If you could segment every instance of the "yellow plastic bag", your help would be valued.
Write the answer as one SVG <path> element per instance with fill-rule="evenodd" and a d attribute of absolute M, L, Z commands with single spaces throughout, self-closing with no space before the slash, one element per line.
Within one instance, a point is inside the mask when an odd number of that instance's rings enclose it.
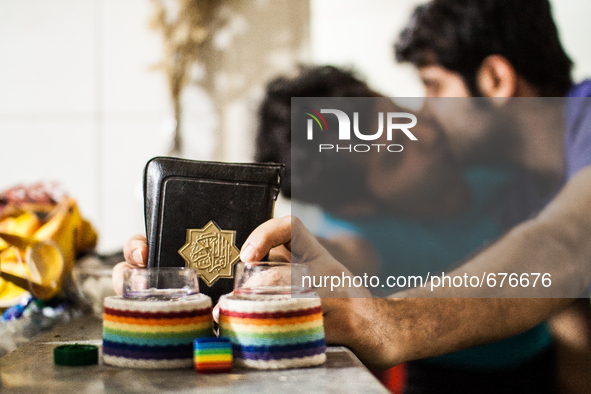
<path fill-rule="evenodd" d="M 61 290 L 64 279 L 71 273 L 77 256 L 83 252 L 91 250 L 96 246 L 97 234 L 90 223 L 82 218 L 75 200 L 67 196 L 62 198 L 60 203 L 30 205 L 29 210 L 22 211 L 17 205 L 3 209 L 4 217 L 0 217 L 0 270 L 5 274 L 26 280 L 29 285 L 25 287 L 17 280 L 8 281 L 0 277 L 0 307 L 15 305 L 29 291 L 39 299 L 48 299 L 58 294 Z"/>

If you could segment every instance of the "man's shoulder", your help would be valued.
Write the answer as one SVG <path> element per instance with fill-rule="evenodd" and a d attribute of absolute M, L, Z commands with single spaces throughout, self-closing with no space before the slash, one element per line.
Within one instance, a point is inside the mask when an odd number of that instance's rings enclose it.
<path fill-rule="evenodd" d="M 591 165 L 591 80 L 585 80 L 580 83 L 573 86 L 569 91 L 565 108 L 565 119 L 566 123 L 565 134 L 566 178 L 568 179 L 581 169 L 587 166 Z"/>
<path fill-rule="evenodd" d="M 573 85 L 569 90 L 567 94 L 567 97 L 591 97 L 591 79 L 586 79 L 579 83 Z"/>

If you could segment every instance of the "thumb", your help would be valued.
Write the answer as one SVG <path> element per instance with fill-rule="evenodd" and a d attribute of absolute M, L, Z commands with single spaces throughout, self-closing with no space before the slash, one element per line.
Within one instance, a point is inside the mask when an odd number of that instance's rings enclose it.
<path fill-rule="evenodd" d="M 242 248 L 240 255 L 241 260 L 246 262 L 259 261 L 270 252 L 272 248 L 283 245 L 289 250 L 291 246 L 291 216 L 286 216 L 281 218 L 268 220 L 259 226 L 249 235 Z"/>

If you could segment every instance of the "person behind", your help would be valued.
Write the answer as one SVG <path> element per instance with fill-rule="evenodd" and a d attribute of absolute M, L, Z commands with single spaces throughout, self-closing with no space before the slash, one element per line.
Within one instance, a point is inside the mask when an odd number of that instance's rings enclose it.
<path fill-rule="evenodd" d="M 505 204 L 504 193 L 508 187 L 516 188 L 529 178 L 511 171 L 476 168 L 461 171 L 446 153 L 446 142 L 437 137 L 437 128 L 428 124 L 424 116 L 420 118 L 420 128 L 416 133 L 422 145 L 412 144 L 405 147 L 404 155 L 383 167 L 390 154 L 375 154 L 375 159 L 362 160 L 355 155 L 334 155 L 325 163 L 320 155 L 311 155 L 309 149 L 292 140 L 291 97 L 375 97 L 376 93 L 351 72 L 328 66 L 300 67 L 299 73 L 292 77 L 278 77 L 267 85 L 265 97 L 260 107 L 256 149 L 256 161 L 286 163 L 286 179 L 281 192 L 291 198 L 291 183 L 297 185 L 297 196 L 305 202 L 319 205 L 324 212 L 322 223 L 315 230 L 320 242 L 355 275 L 376 274 L 384 283 L 389 275 L 420 275 L 424 277 L 430 272 L 447 271 L 450 266 L 499 236 L 506 230 L 507 222 L 500 217 Z M 539 393 L 553 386 L 551 339 L 547 326 L 543 324 L 516 337 L 409 365 L 407 392 L 421 392 L 418 387 L 423 380 L 455 392 L 478 392 L 483 389 L 496 392 Z M 384 184 L 396 182 L 395 192 L 384 193 Z M 317 143 L 331 143 L 330 135 L 322 132 Z M 389 112 L 400 112 L 391 102 Z M 291 173 L 291 166 L 300 168 L 296 174 Z M 338 127 L 329 123 L 328 128 L 332 130 Z M 411 172 L 412 179 L 402 177 Z"/>
<path fill-rule="evenodd" d="M 567 95 L 589 96 L 589 82 L 574 86 L 570 74 L 572 63 L 562 46 L 552 19 L 550 6 L 547 1 L 520 1 L 504 5 L 496 1 L 485 1 L 479 4 L 457 1 L 433 1 L 427 4 L 417 7 L 395 46 L 396 60 L 413 64 L 417 68 L 428 97 L 535 96 L 560 97 Z M 591 366 L 591 315 L 588 298 L 582 298 L 574 305 L 550 320 L 557 355 L 558 383 L 565 392 L 589 392 L 591 385 L 588 370 Z M 514 157 L 519 150 L 501 146 L 491 155 L 490 140 L 503 138 L 496 132 L 484 130 L 478 139 L 470 139 L 466 129 L 452 127 L 447 130 L 456 159 L 464 163 L 475 162 L 486 151 L 494 163 L 501 165 L 510 162 L 524 164 L 523 157 Z M 562 164 L 563 156 L 559 149 L 553 149 L 553 154 L 546 160 L 551 164 L 536 168 L 539 183 L 544 187 L 549 199 L 564 180 L 564 171 L 569 176 L 584 165 L 584 155 L 566 163 L 569 168 L 564 169 Z M 583 101 L 579 100 L 566 109 L 571 125 L 584 119 L 583 113 L 575 115 Z M 528 136 L 524 132 L 506 136 L 506 145 L 510 141 L 520 145 L 523 138 L 534 138 L 533 129 Z M 565 137 L 560 133 L 554 133 L 554 144 L 561 146 L 564 138 L 567 145 L 574 142 L 573 135 Z M 587 146 L 584 132 L 578 135 L 580 148 Z M 433 36 L 441 35 L 445 31 L 449 32 L 442 40 L 432 40 Z M 464 37 L 463 30 L 471 34 Z"/>

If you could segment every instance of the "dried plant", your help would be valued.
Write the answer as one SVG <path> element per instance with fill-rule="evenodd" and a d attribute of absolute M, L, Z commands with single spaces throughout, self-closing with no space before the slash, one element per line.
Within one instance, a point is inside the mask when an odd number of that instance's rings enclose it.
<path fill-rule="evenodd" d="M 154 14 L 150 22 L 150 27 L 161 32 L 163 36 L 163 46 L 164 54 L 162 62 L 155 67 L 164 70 L 168 81 L 169 91 L 173 106 L 175 121 L 176 121 L 173 145 L 170 153 L 180 153 L 181 147 L 180 127 L 181 107 L 181 95 L 185 86 L 191 82 L 191 68 L 203 61 L 202 54 L 204 47 L 215 31 L 217 10 L 222 2 L 218 0 L 152 0 L 154 7 Z"/>

